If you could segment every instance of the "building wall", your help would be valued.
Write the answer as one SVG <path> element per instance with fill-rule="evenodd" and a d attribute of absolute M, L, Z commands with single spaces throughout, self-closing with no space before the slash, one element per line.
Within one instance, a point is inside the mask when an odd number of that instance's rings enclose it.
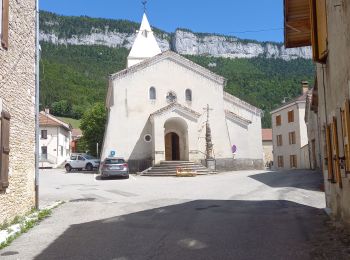
<path fill-rule="evenodd" d="M 47 139 L 42 139 L 40 135 L 39 143 L 39 151 L 41 157 L 41 147 L 46 146 L 47 148 L 47 156 L 48 162 L 41 162 L 40 165 L 42 167 L 56 167 L 63 163 L 70 155 L 70 148 L 71 132 L 66 130 L 62 127 L 40 126 L 40 133 L 41 135 L 41 130 L 47 130 Z M 61 149 L 63 149 L 63 154 L 61 153 Z"/>
<path fill-rule="evenodd" d="M 305 106 L 306 100 L 302 101 L 292 102 L 291 104 L 281 107 L 281 109 L 277 109 L 271 113 L 272 117 L 273 146 L 274 168 L 290 169 L 290 155 L 297 155 L 297 168 L 303 169 L 308 167 L 306 162 L 305 164 L 305 156 L 301 153 L 301 148 L 308 143 L 307 138 L 307 130 L 306 125 L 304 120 L 305 112 Z M 289 132 L 295 132 L 296 144 L 289 144 Z M 288 112 L 292 110 L 294 111 L 294 122 L 288 123 Z M 284 167 L 278 167 L 278 156 L 283 156 L 284 163 Z M 282 120 L 280 126 L 276 125 L 276 115 L 281 115 Z M 277 145 L 277 135 L 282 135 L 282 146 Z"/>
<path fill-rule="evenodd" d="M 9 170 L 9 188 L 4 192 L 0 193 L 0 223 L 11 220 L 17 215 L 22 215 L 29 211 L 35 204 L 34 178 L 35 174 L 35 108 L 34 104 L 35 88 L 35 0 L 21 1 L 10 0 L 9 13 L 9 43 L 8 50 L 5 50 L 0 47 L 0 98 L 2 101 L 2 108 L 11 114 L 10 129 L 10 147 Z"/>
<path fill-rule="evenodd" d="M 308 144 L 301 147 L 300 152 L 300 168 L 303 169 L 308 169 L 312 168 L 310 166 L 310 153 Z"/>
<path fill-rule="evenodd" d="M 321 147 L 323 166 L 323 170 L 325 182 L 326 200 L 327 207 L 331 209 L 333 217 L 343 220 L 346 224 L 350 225 L 350 183 L 349 181 L 350 175 L 345 173 L 345 169 L 341 169 L 342 189 L 338 183 L 328 181 L 328 171 L 325 159 L 325 126 L 332 122 L 333 117 L 337 117 L 339 154 L 340 157 L 344 156 L 343 141 L 341 130 L 341 124 L 339 112 L 340 108 L 344 105 L 345 100 L 350 98 L 350 54 L 349 50 L 350 42 L 350 1 L 339 1 L 339 5 L 335 6 L 333 1 L 326 0 L 327 5 L 328 53 L 326 64 L 317 64 L 318 99 L 319 103 L 318 111 L 321 142 Z"/>
<path fill-rule="evenodd" d="M 307 127 L 309 144 L 310 155 L 311 169 L 321 169 L 322 164 L 321 155 L 320 139 L 319 132 L 320 128 L 318 126 L 318 115 L 314 112 L 310 110 L 309 109 L 307 121 Z"/>
<path fill-rule="evenodd" d="M 204 109 L 208 103 L 210 107 L 210 124 L 212 132 L 212 141 L 214 145 L 214 153 L 216 158 L 232 158 L 231 145 L 225 117 L 223 93 L 223 85 L 213 81 L 169 59 L 164 59 L 157 63 L 119 79 L 110 82 L 112 87 L 110 93 L 112 97 L 108 102 L 110 106 L 108 123 L 102 153 L 102 158 L 106 157 L 111 150 L 115 150 L 117 156 L 122 156 L 130 160 L 140 160 L 152 157 L 153 151 L 161 157 L 160 152 L 164 151 L 164 125 L 151 126 L 149 118 L 151 114 L 169 104 L 166 100 L 166 96 L 169 91 L 176 93 L 178 103 L 190 108 L 200 114 L 195 123 L 189 121 L 188 126 L 192 133 L 188 135 L 190 147 L 190 157 L 198 160 L 203 159 L 205 151 L 205 130 L 206 114 Z M 253 135 L 259 136 L 255 146 L 257 150 L 250 157 L 262 159 L 261 130 L 260 114 L 253 119 L 250 115 L 247 119 L 253 121 L 255 130 L 252 134 L 251 143 L 256 139 Z M 192 103 L 185 100 L 185 89 L 192 89 Z M 149 100 L 149 89 L 153 86 L 156 90 L 156 100 Z M 153 138 L 151 144 L 144 141 L 144 134 L 151 134 Z M 165 120 L 157 120 L 153 124 L 163 124 Z M 186 115 L 176 115 L 186 119 Z"/>
<path fill-rule="evenodd" d="M 245 105 L 241 105 L 238 100 L 234 102 L 227 99 L 224 99 L 224 105 L 225 109 L 235 113 L 237 115 L 250 121 L 250 124 L 243 124 L 236 121 L 230 119 L 226 117 L 226 122 L 229 134 L 229 140 L 231 148 L 234 144 L 236 146 L 237 150 L 234 156 L 235 159 L 248 159 L 246 158 L 262 160 L 263 158 L 263 152 L 261 130 L 261 116 L 260 111 L 253 107 L 247 108 L 249 107 Z"/>
<path fill-rule="evenodd" d="M 272 140 L 270 141 L 262 141 L 263 146 L 264 160 L 264 164 L 268 163 L 269 162 L 274 160 L 273 155 L 273 145 Z"/>

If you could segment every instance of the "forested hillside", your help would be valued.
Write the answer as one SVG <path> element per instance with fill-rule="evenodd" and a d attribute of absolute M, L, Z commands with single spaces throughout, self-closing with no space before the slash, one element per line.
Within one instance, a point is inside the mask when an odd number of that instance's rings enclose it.
<path fill-rule="evenodd" d="M 47 43 L 42 43 L 41 76 L 41 106 L 50 107 L 54 114 L 67 117 L 80 118 L 83 112 L 97 102 L 104 102 L 107 89 L 108 75 L 126 68 L 126 58 L 128 54 L 128 50 L 124 48 L 112 48 L 101 46 L 73 46 L 55 45 Z M 300 81 L 305 80 L 313 81 L 314 69 L 311 60 L 297 59 L 290 61 L 285 61 L 281 59 L 254 58 L 250 59 L 234 59 L 197 56 L 185 56 L 199 64 L 228 79 L 226 91 L 264 110 L 263 127 L 270 127 L 270 118 L 269 111 L 280 104 L 284 97 L 292 98 L 300 94 L 301 90 Z"/>
<path fill-rule="evenodd" d="M 54 45 L 45 43 L 41 43 L 42 55 L 40 66 L 41 74 L 41 82 L 40 102 L 42 107 L 50 107 L 52 112 L 56 115 L 75 118 L 80 118 L 85 110 L 92 106 L 95 102 L 104 102 L 107 90 L 108 75 L 123 69 L 126 67 L 126 58 L 128 54 L 128 50 L 123 48 L 110 48 L 102 46 L 74 46 Z"/>
<path fill-rule="evenodd" d="M 270 111 L 280 105 L 283 99 L 289 100 L 301 94 L 301 81 L 307 80 L 312 86 L 314 74 L 314 67 L 311 60 L 302 59 L 298 59 L 287 61 L 280 59 L 267 59 L 262 57 L 247 59 L 231 59 L 196 56 L 186 56 L 191 60 L 211 70 L 216 73 L 225 77 L 227 81 L 226 91 L 240 98 L 249 103 L 258 107 L 264 111 L 263 123 L 263 127 L 267 128 L 271 127 L 271 120 Z"/>

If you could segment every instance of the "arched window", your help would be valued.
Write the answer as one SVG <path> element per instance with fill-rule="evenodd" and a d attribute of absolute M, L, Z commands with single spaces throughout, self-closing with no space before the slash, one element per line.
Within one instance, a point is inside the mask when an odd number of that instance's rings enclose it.
<path fill-rule="evenodd" d="M 149 91 L 149 99 L 152 100 L 156 100 L 156 89 L 153 87 L 151 87 Z"/>
<path fill-rule="evenodd" d="M 185 93 L 186 101 L 192 101 L 192 91 L 190 89 L 186 89 Z"/>

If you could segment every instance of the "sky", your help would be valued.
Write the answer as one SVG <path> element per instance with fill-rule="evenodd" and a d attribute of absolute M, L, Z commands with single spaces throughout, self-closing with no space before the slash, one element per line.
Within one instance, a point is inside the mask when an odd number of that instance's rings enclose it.
<path fill-rule="evenodd" d="M 213 33 L 237 36 L 244 39 L 252 39 L 262 41 L 272 41 L 283 42 L 283 0 L 148 0 L 147 7 L 147 14 L 152 26 L 168 32 L 174 32 L 176 28 L 186 28 L 196 32 Z M 99 17 L 117 19 L 125 19 L 137 22 L 141 22 L 143 11 L 142 0 L 40 0 L 40 9 L 53 12 L 64 15 L 71 15 L 76 16 L 85 15 L 93 17 Z"/>

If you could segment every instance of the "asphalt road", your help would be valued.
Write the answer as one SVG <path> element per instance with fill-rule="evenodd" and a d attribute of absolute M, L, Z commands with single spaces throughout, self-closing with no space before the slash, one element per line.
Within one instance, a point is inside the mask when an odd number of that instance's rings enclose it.
<path fill-rule="evenodd" d="M 318 259 L 320 235 L 326 237 L 329 231 L 326 223 L 328 218 L 324 212 L 324 193 L 318 190 L 322 181 L 319 174 L 306 171 L 274 172 L 233 172 L 192 178 L 152 177 L 131 177 L 127 179 L 100 180 L 92 174 L 72 173 L 66 174 L 58 170 L 46 170 L 41 173 L 41 205 L 47 205 L 57 200 L 63 200 L 67 202 L 55 210 L 52 216 L 19 238 L 10 246 L 0 252 L 0 259 L 161 259 L 202 259 Z"/>

